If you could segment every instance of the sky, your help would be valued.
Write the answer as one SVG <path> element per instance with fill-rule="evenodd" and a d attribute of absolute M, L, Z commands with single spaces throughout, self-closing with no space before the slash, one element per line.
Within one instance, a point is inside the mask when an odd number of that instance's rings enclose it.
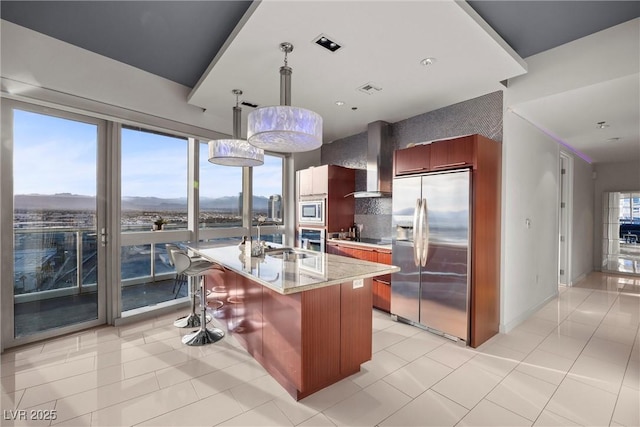
<path fill-rule="evenodd" d="M 14 194 L 44 194 L 67 193 L 96 196 L 97 125 L 18 110 L 14 110 Z M 143 196 L 147 197 L 178 198 L 187 196 L 187 140 L 183 139 L 129 129 L 122 129 L 122 184 L 121 193 L 123 197 Z M 214 165 L 208 161 L 208 146 L 203 142 L 200 152 L 200 165 L 201 173 L 199 186 L 201 197 L 237 196 L 241 189 L 242 168 Z M 254 168 L 254 195 L 267 196 L 282 193 L 282 159 L 274 156 L 265 156 L 265 164 Z"/>

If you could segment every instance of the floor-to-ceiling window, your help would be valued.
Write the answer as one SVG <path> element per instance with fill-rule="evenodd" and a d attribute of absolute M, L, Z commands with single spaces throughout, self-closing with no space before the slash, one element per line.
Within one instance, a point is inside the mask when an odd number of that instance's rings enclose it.
<path fill-rule="evenodd" d="M 39 337 L 45 337 L 104 322 L 104 252 L 101 240 L 104 227 L 104 204 L 103 169 L 98 166 L 104 159 L 104 122 L 87 117 L 18 103 L 4 103 L 3 111 L 3 142 L 10 144 L 10 150 L 3 150 L 3 155 L 11 153 L 12 175 L 3 172 L 3 179 L 12 180 L 13 210 L 13 263 L 10 274 L 3 268 L 3 286 L 11 285 L 12 303 L 9 307 L 3 300 L 3 309 L 12 312 L 8 323 L 13 325 L 11 337 L 3 336 L 10 342 L 27 342 Z"/>
<path fill-rule="evenodd" d="M 218 165 L 208 162 L 208 143 L 200 143 L 199 164 L 199 228 L 204 229 L 216 229 L 232 227 L 242 227 L 242 168 Z"/>
<path fill-rule="evenodd" d="M 254 226 L 258 220 L 265 219 L 264 224 L 277 225 L 281 225 L 284 221 L 283 175 L 284 158 L 280 156 L 266 154 L 263 165 L 253 168 L 253 211 L 252 218 Z M 275 232 L 274 228 L 266 225 L 261 236 L 261 240 L 279 243 L 283 242 L 283 235 L 279 232 Z"/>
<path fill-rule="evenodd" d="M 199 240 L 229 244 L 255 231 L 257 217 L 264 217 L 271 223 L 285 223 L 285 156 L 266 154 L 264 165 L 253 169 L 217 166 L 208 162 L 207 144 L 190 137 L 156 127 L 132 126 L 17 101 L 2 99 L 2 153 L 0 157 L 1 195 L 0 242 L 2 246 L 2 344 L 5 348 L 108 322 L 118 323 L 146 311 L 188 302 L 186 286 L 174 287 L 175 270 L 166 253 L 166 243 L 185 245 Z M 284 225 L 263 226 L 263 240 L 283 241 Z M 250 213 L 242 204 L 242 188 L 252 188 L 254 209 Z"/>
<path fill-rule="evenodd" d="M 188 139 L 148 130 L 123 127 L 121 133 L 121 177 L 120 181 L 121 205 L 120 219 L 123 242 L 121 249 L 121 311 L 125 312 L 143 307 L 152 306 L 186 296 L 186 288 L 174 287 L 175 270 L 165 248 L 166 243 L 175 243 L 171 231 L 188 229 Z"/>

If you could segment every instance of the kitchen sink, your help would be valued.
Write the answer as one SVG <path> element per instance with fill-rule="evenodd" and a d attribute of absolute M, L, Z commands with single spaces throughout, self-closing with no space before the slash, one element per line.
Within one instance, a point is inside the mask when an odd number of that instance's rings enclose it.
<path fill-rule="evenodd" d="M 293 261 L 298 259 L 302 259 L 316 256 L 317 255 L 303 251 L 292 248 L 275 248 L 265 250 L 265 255 L 276 258 L 280 259 Z"/>

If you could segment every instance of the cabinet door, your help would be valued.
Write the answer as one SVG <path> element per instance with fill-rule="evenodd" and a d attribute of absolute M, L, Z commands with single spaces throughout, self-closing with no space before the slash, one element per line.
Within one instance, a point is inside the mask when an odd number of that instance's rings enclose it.
<path fill-rule="evenodd" d="M 474 136 L 468 136 L 464 137 L 431 143 L 430 162 L 430 168 L 432 171 L 452 169 L 466 166 L 473 165 L 474 151 Z"/>
<path fill-rule="evenodd" d="M 428 171 L 430 166 L 430 152 L 431 148 L 430 145 L 419 145 L 417 146 L 400 150 L 396 150 L 394 153 L 394 167 L 395 175 L 401 175 Z"/>
<path fill-rule="evenodd" d="M 377 251 L 377 262 L 380 263 L 384 264 L 391 265 L 392 261 L 392 256 L 391 252 L 381 251 Z"/>
<path fill-rule="evenodd" d="M 377 277 L 373 279 L 374 292 L 373 290 L 373 305 L 374 307 L 387 312 L 390 312 L 390 298 L 391 290 L 390 283 L 379 279 L 381 278 Z"/>
<path fill-rule="evenodd" d="M 298 171 L 299 185 L 299 192 L 300 196 L 313 195 L 313 171 L 310 167 L 310 169 L 305 169 Z"/>
<path fill-rule="evenodd" d="M 354 249 L 357 252 L 354 253 L 355 257 L 359 259 L 373 262 L 377 262 L 377 257 L 378 253 L 372 247 L 371 249 L 365 248 Z"/>
<path fill-rule="evenodd" d="M 310 168 L 312 176 L 312 188 L 313 194 L 317 195 L 328 194 L 329 189 L 328 188 L 329 177 L 328 172 L 328 165 Z"/>
<path fill-rule="evenodd" d="M 339 255 L 344 255 L 342 249 L 339 245 L 332 243 L 327 243 L 326 246 L 326 252 L 330 254 Z"/>

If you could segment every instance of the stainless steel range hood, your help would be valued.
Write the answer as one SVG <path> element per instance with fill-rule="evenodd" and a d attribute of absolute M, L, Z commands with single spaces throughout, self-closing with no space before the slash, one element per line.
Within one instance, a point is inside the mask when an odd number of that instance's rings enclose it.
<path fill-rule="evenodd" d="M 382 121 L 377 121 L 368 124 L 367 131 L 368 136 L 367 153 L 367 180 L 366 191 L 360 191 L 352 193 L 353 197 L 358 198 L 391 197 L 392 181 L 392 166 L 393 146 L 389 140 L 388 134 L 389 130 L 389 123 Z"/>

